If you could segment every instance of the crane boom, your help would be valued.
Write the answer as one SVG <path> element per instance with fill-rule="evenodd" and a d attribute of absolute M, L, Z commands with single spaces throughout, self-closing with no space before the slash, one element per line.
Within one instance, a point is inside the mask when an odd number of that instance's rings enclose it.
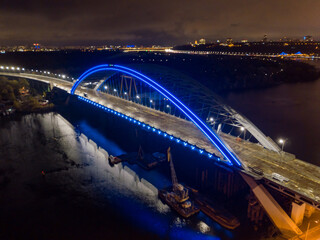
<path fill-rule="evenodd" d="M 172 158 L 171 152 L 170 150 L 170 146 L 167 151 L 167 153 L 168 161 L 170 162 L 171 176 L 173 186 L 174 190 L 177 186 L 178 184 L 178 182 L 176 174 L 173 163 Z"/>

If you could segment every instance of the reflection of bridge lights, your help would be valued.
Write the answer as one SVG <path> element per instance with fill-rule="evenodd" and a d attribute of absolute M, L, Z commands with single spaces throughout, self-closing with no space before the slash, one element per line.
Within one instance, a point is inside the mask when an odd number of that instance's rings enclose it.
<path fill-rule="evenodd" d="M 180 141 L 180 139 L 179 139 L 176 140 L 178 144 Z"/>
<path fill-rule="evenodd" d="M 191 149 L 194 150 L 195 148 L 195 146 L 191 146 Z"/>
<path fill-rule="evenodd" d="M 164 137 L 168 136 L 166 135 L 168 134 L 164 133 Z"/>
<path fill-rule="evenodd" d="M 189 143 L 185 142 L 183 144 L 184 146 L 188 146 L 186 145 Z"/>
<path fill-rule="evenodd" d="M 157 130 L 154 128 L 151 130 L 154 132 Z"/>
<path fill-rule="evenodd" d="M 203 152 L 203 150 L 200 149 L 199 152 L 201 155 Z"/>
<path fill-rule="evenodd" d="M 170 136 L 170 140 L 174 139 L 173 138 L 173 136 Z"/>

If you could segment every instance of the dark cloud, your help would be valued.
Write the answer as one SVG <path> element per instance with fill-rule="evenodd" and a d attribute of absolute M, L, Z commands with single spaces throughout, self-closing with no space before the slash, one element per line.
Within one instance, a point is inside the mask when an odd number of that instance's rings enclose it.
<path fill-rule="evenodd" d="M 45 44 L 57 45 L 72 44 L 112 44 L 116 43 L 147 44 L 181 44 L 204 37 L 208 39 L 222 39 L 230 36 L 236 39 L 246 38 L 253 39 L 261 39 L 264 34 L 274 38 L 279 38 L 285 35 L 291 37 L 300 37 L 307 34 L 319 38 L 320 21 L 318 21 L 318 9 L 320 9 L 320 0 L 306 0 L 302 1 L 296 0 L 230 0 L 226 1 L 202 0 L 195 1 L 167 0 L 158 1 L 150 0 L 133 1 L 83 0 L 79 1 L 69 0 L 2 0 L 0 8 L 0 45 L 32 43 L 36 41 Z"/>

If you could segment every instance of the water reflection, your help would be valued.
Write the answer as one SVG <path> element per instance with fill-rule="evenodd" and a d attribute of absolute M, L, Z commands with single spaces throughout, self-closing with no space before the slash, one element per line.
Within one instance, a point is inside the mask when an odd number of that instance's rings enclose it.
<path fill-rule="evenodd" d="M 161 238 L 180 239 L 233 239 L 231 232 L 224 229 L 201 213 L 197 216 L 187 220 L 180 217 L 158 199 L 157 189 L 167 186 L 171 183 L 170 179 L 159 171 L 145 171 L 136 165 L 120 164 L 111 167 L 107 162 L 108 153 L 119 154 L 125 153 L 116 143 L 104 136 L 84 122 L 81 122 L 75 127 L 60 115 L 53 113 L 46 114 L 31 114 L 14 121 L 2 121 L 0 127 L 1 131 L 0 138 L 0 169 L 2 173 L 0 180 L 0 185 L 3 196 L 0 201 L 3 211 L 0 222 L 14 236 L 20 237 L 15 226 L 19 221 L 23 221 L 27 233 L 34 237 L 41 233 L 50 232 L 54 235 L 60 237 L 69 232 L 73 236 L 84 238 L 90 232 L 95 239 L 104 239 L 99 234 L 104 237 L 114 233 L 119 239 L 130 238 L 149 238 L 150 234 Z M 99 229 L 98 233 L 92 233 L 93 229 Z M 43 170 L 46 176 L 40 175 Z"/>

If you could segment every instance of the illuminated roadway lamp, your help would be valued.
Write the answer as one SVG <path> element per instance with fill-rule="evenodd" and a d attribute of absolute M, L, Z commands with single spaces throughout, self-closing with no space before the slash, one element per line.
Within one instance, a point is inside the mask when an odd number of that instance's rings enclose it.
<path fill-rule="evenodd" d="M 150 103 L 154 102 L 152 101 L 154 100 L 150 100 Z"/>
<path fill-rule="evenodd" d="M 11 70 L 15 70 L 15 68 L 13 67 L 11 67 Z"/>
<path fill-rule="evenodd" d="M 103 88 L 107 90 L 109 88 L 107 86 L 103 86 L 105 87 Z"/>
<path fill-rule="evenodd" d="M 183 144 L 184 146 L 188 146 L 186 145 L 189 143 L 185 142 Z"/>
<path fill-rule="evenodd" d="M 124 92 L 125 95 L 127 95 L 127 92 Z"/>
<path fill-rule="evenodd" d="M 2 65 L 0 68 L 3 69 L 5 68 L 3 67 Z"/>
<path fill-rule="evenodd" d="M 138 99 L 141 97 L 138 95 L 135 97 Z"/>
<path fill-rule="evenodd" d="M 281 147 L 282 151 L 283 151 L 285 143 L 287 139 L 279 139 L 278 141 L 281 145 Z"/>
<path fill-rule="evenodd" d="M 191 146 L 191 149 L 194 150 L 195 148 L 195 146 Z"/>
<path fill-rule="evenodd" d="M 6 67 L 6 69 L 9 69 L 9 67 Z"/>
<path fill-rule="evenodd" d="M 117 92 L 117 90 L 115 89 L 112 91 Z"/>
<path fill-rule="evenodd" d="M 18 72 L 20 69 L 18 66 L 17 68 Z"/>

